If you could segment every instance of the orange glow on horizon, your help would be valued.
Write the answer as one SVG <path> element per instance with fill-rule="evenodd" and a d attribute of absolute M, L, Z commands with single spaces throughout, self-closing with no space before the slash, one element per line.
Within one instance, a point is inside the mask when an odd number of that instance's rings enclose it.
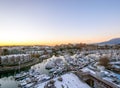
<path fill-rule="evenodd" d="M 68 40 L 70 41 L 18 41 L 20 42 L 16 41 L 17 42 L 13 41 L 9 41 L 5 42 L 7 41 L 1 42 L 0 41 L 0 46 L 8 46 L 21 45 L 27 45 L 25 46 L 30 45 L 50 45 L 51 46 L 63 44 L 74 43 L 72 44 L 77 43 L 89 43 L 87 44 L 91 43 L 95 43 L 99 42 L 106 41 L 106 39 L 101 39 L 97 40 L 99 39 L 94 39 L 93 41 L 87 40 L 86 41 L 84 40 L 80 41 L 76 40 L 77 41 L 70 40 L 72 41 Z"/>
<path fill-rule="evenodd" d="M 27 40 L 17 39 L 17 36 L 15 40 L 11 40 L 7 39 L 3 41 L 2 39 L 0 42 L 0 46 L 15 46 L 19 45 L 17 46 L 22 45 L 26 45 L 24 46 L 31 45 L 49 45 L 51 46 L 63 44 L 73 43 L 71 44 L 78 43 L 85 43 L 89 44 L 92 43 L 96 43 L 110 40 L 111 39 L 116 37 L 120 37 L 116 35 L 117 36 L 113 35 L 115 36 L 107 36 L 92 38 L 93 37 L 89 38 L 90 37 L 82 38 L 74 38 L 76 39 L 72 38 L 71 39 L 67 38 L 63 38 L 65 39 L 61 38 L 58 38 L 58 40 L 56 39 L 52 39 L 46 40 L 48 39 L 44 40 L 35 40 L 31 39 L 33 40 L 29 40 L 25 39 Z"/>

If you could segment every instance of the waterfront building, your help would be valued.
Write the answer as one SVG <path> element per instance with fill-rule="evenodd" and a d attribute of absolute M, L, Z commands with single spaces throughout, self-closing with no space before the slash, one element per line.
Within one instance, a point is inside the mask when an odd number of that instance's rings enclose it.
<path fill-rule="evenodd" d="M 13 54 L 15 55 L 10 55 L 0 56 L 0 64 L 3 65 L 18 65 L 19 63 L 24 64 L 22 63 L 26 63 L 32 60 L 31 55 L 29 54 Z"/>

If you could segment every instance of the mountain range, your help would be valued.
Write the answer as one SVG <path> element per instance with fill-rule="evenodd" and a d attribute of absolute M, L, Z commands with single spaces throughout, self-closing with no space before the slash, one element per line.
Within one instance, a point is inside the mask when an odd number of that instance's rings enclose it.
<path fill-rule="evenodd" d="M 101 45 L 115 45 L 120 44 L 120 38 L 116 38 L 106 41 L 98 43 L 96 44 Z"/>

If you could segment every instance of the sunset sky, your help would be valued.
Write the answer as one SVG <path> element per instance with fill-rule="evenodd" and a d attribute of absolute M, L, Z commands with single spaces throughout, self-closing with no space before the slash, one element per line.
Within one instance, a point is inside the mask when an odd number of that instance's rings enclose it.
<path fill-rule="evenodd" d="M 66 43 L 78 43 L 82 42 L 87 43 L 93 43 L 108 40 L 112 38 L 120 37 L 120 0 L 0 0 L 0 45 L 24 45 L 43 44 L 50 45 Z"/>

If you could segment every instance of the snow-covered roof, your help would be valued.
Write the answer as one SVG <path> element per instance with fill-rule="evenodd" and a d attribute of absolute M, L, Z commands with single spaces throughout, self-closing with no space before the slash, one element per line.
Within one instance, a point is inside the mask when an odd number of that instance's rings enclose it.
<path fill-rule="evenodd" d="M 31 54 L 12 54 L 14 55 L 10 55 L 0 56 L 3 60 L 4 59 L 13 57 L 24 56 L 29 56 Z"/>

